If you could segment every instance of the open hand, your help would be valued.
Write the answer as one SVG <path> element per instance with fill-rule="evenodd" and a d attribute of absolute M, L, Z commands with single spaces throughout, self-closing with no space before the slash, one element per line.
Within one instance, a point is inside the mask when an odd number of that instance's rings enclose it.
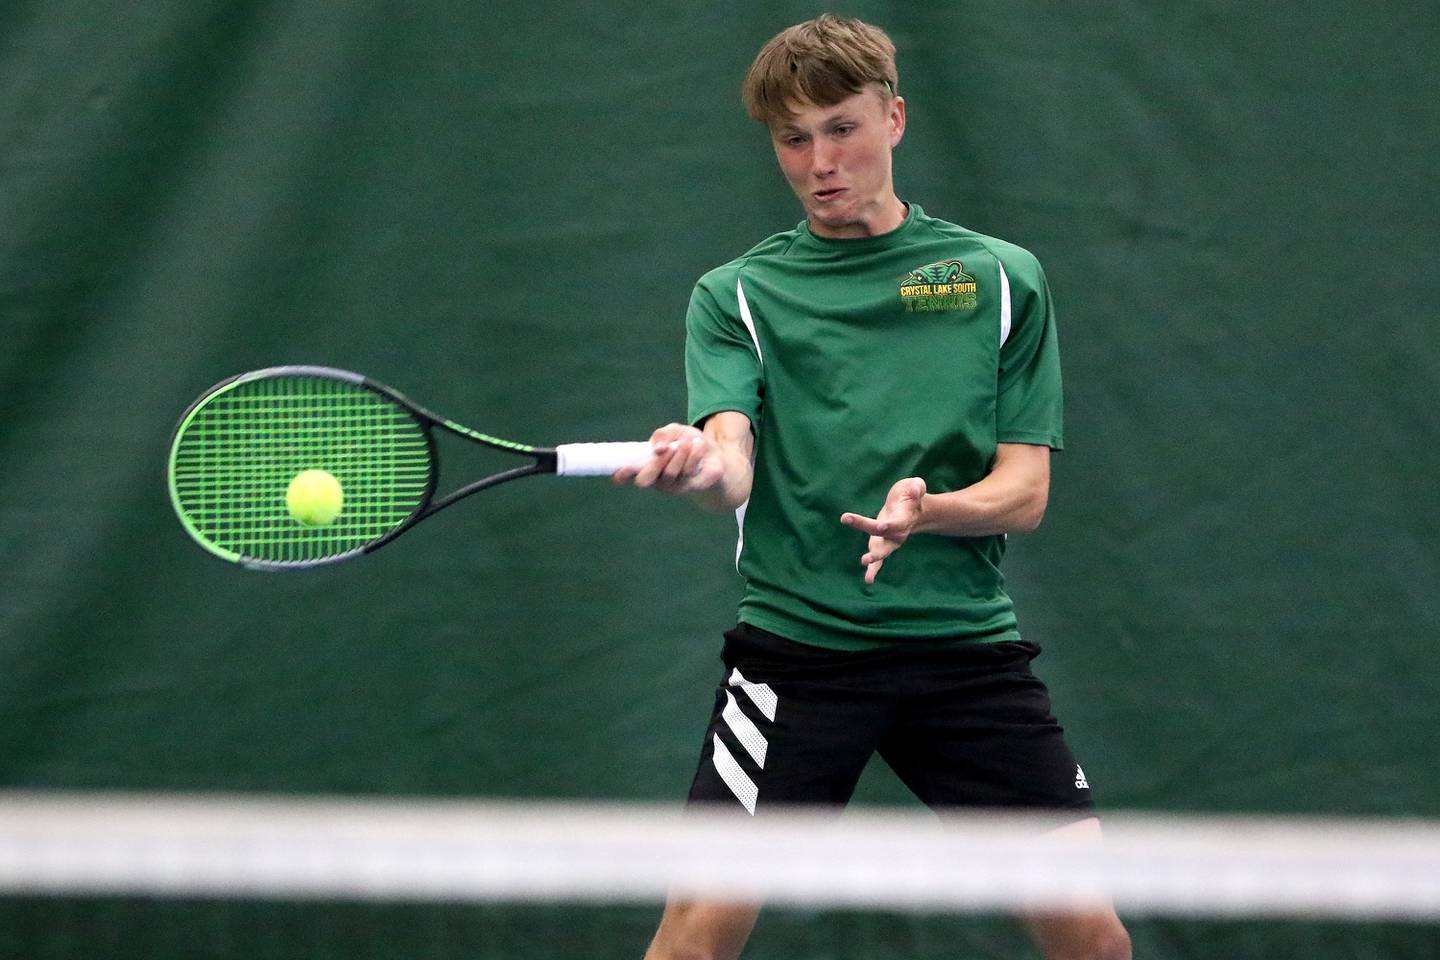
<path fill-rule="evenodd" d="M 868 549 L 859 561 L 865 569 L 864 579 L 867 584 L 874 583 L 877 575 L 886 558 L 902 546 L 914 530 L 922 512 L 922 502 L 927 490 L 926 483 L 922 478 L 912 477 L 898 481 L 891 487 L 884 504 L 876 518 L 872 518 L 849 512 L 842 514 L 840 521 L 846 525 L 869 534 Z"/>

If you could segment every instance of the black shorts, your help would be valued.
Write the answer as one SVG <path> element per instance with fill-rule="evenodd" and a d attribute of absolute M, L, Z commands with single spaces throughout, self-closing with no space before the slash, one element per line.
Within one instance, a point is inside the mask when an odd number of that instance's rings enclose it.
<path fill-rule="evenodd" d="M 835 651 L 794 642 L 743 623 L 725 634 L 724 672 L 689 798 L 691 804 L 739 805 L 753 814 L 788 805 L 844 805 L 850 798 L 867 762 L 876 751 L 921 801 L 933 808 L 978 807 L 1075 812 L 1077 820 L 1092 811 L 1089 786 L 1052 714 L 1046 686 L 1029 670 L 1039 646 L 1021 641 L 933 644 L 897 643 L 892 647 L 860 652 Z"/>

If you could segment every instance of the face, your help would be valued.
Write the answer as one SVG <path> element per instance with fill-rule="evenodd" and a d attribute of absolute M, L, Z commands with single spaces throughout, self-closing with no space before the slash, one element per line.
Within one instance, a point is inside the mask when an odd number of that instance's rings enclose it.
<path fill-rule="evenodd" d="M 866 237 L 891 231 L 900 225 L 906 212 L 893 191 L 891 153 L 903 135 L 905 124 L 904 101 L 871 87 L 835 105 L 791 104 L 795 116 L 772 123 L 769 131 L 781 170 L 802 204 L 813 233 L 834 238 Z"/>

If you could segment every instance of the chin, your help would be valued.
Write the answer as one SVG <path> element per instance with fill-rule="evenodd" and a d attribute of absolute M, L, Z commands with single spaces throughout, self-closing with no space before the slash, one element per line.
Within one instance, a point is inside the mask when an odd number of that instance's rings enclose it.
<path fill-rule="evenodd" d="M 813 221 L 831 229 L 840 229 L 852 226 L 859 222 L 853 215 L 846 215 L 833 211 L 812 211 L 809 216 Z"/>

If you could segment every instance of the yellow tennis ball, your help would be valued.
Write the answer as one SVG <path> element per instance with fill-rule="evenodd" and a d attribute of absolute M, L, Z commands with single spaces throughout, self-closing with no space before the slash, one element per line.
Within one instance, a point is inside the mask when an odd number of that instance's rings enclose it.
<path fill-rule="evenodd" d="M 332 523 L 340 514 L 343 503 L 343 490 L 337 479 L 326 470 L 312 469 L 301 472 L 290 482 L 286 494 L 286 501 L 289 512 L 296 521 L 307 526 L 323 526 Z"/>

